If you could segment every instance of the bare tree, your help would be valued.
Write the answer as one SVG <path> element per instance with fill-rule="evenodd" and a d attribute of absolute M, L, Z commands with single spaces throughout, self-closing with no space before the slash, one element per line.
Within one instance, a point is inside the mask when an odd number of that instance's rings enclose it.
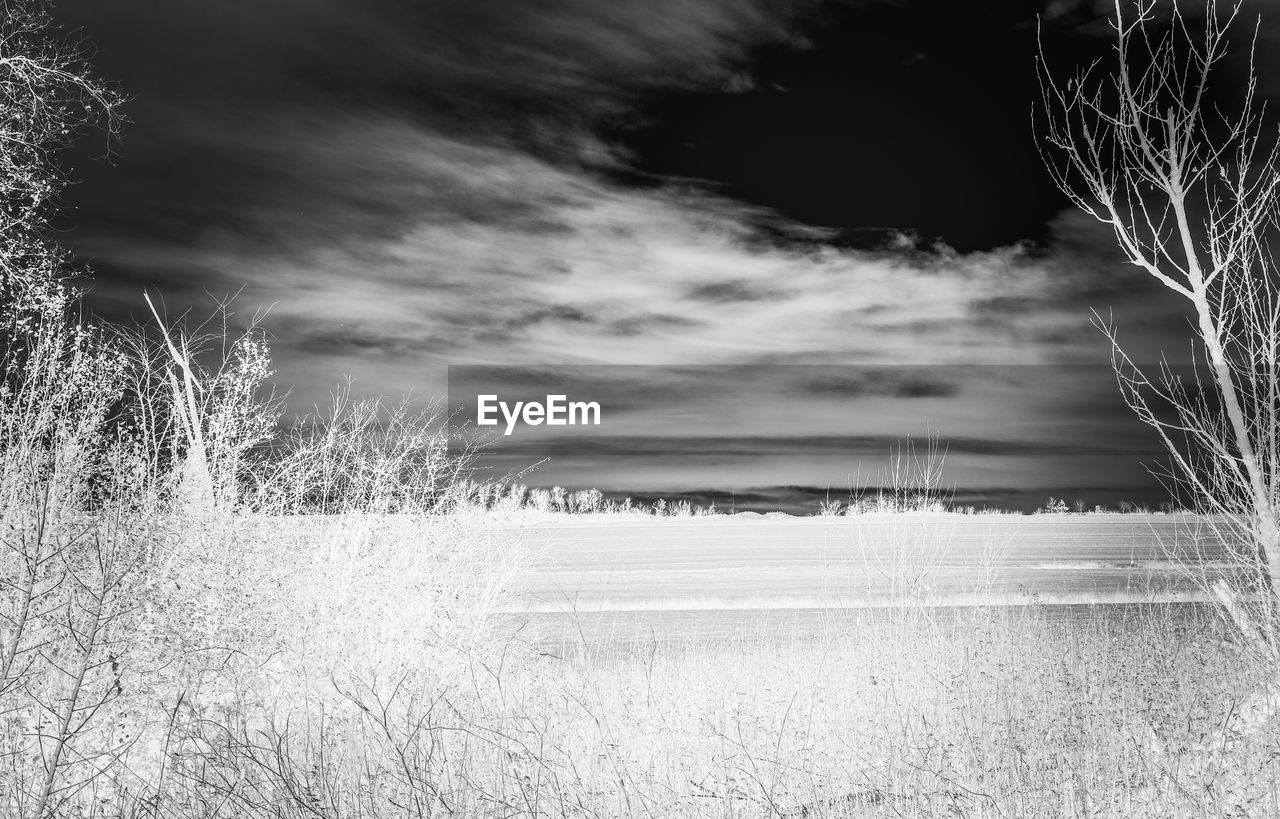
<path fill-rule="evenodd" d="M 1167 361 L 1145 372 L 1122 349 L 1112 322 L 1095 317 L 1112 342 L 1114 368 L 1125 399 L 1142 420 L 1156 430 L 1170 456 L 1169 480 L 1193 493 L 1216 534 L 1231 551 L 1235 572 L 1214 589 L 1241 625 L 1272 658 L 1280 659 L 1276 619 L 1280 589 L 1280 529 L 1277 524 L 1280 454 L 1280 278 L 1266 242 L 1278 216 L 1277 144 L 1264 124 L 1264 106 L 1256 100 L 1256 79 L 1250 46 L 1247 78 L 1229 112 L 1210 99 L 1210 76 L 1227 57 L 1230 28 L 1240 16 L 1239 1 L 1221 9 L 1209 0 L 1203 18 L 1190 19 L 1173 3 L 1115 1 L 1111 58 L 1092 63 L 1064 82 L 1053 79 L 1042 50 L 1039 61 L 1043 108 L 1038 119 L 1046 163 L 1060 187 L 1080 209 L 1109 226 L 1128 261 L 1186 300 L 1194 321 L 1197 356 L 1192 374 L 1179 374 Z"/>
<path fill-rule="evenodd" d="M 119 107 L 123 99 L 117 90 L 97 77 L 87 62 L 88 46 L 64 35 L 54 26 L 45 0 L 0 0 L 0 302 L 5 316 L 11 319 L 33 311 L 62 310 L 69 303 L 63 285 L 68 267 L 66 257 L 49 238 L 49 220 L 66 180 L 58 159 L 59 152 L 95 126 L 106 126 L 107 148 L 120 123 Z"/>

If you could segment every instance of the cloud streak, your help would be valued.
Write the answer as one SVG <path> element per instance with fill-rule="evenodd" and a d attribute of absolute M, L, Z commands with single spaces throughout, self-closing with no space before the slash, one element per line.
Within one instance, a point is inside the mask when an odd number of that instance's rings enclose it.
<path fill-rule="evenodd" d="M 184 272 L 199 269 L 201 285 L 243 290 L 242 302 L 273 306 L 269 322 L 283 361 L 329 356 L 325 368 L 361 372 L 387 351 L 419 365 L 418 379 L 448 363 L 732 363 L 797 361 L 920 364 L 1096 360 L 1100 341 L 1089 328 L 1085 299 L 1097 294 L 1105 275 L 1123 276 L 1113 261 L 1107 274 L 1090 258 L 1012 247 L 984 253 L 861 251 L 822 246 L 764 243 L 751 225 L 770 215 L 678 185 L 643 191 L 622 188 L 581 169 L 559 166 L 510 147 L 476 147 L 391 118 L 349 123 L 341 133 L 296 134 L 291 141 L 297 183 L 327 167 L 327 178 L 307 194 L 318 206 L 277 193 L 240 214 L 238 229 L 207 228 L 192 242 L 93 236 L 96 255 L 121 268 L 149 271 L 181 292 Z M 126 304 L 138 282 L 100 284 L 98 298 Z M 1136 286 L 1107 293 L 1113 305 L 1125 298 L 1149 300 L 1149 293 Z"/>

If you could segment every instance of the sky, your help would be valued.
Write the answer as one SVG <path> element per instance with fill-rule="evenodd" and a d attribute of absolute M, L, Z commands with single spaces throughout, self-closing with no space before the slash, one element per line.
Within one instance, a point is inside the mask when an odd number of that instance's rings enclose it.
<path fill-rule="evenodd" d="M 634 379 L 644 366 L 695 365 L 673 381 L 654 375 L 647 404 L 618 407 L 605 437 L 581 452 L 510 441 L 500 469 L 541 462 L 526 482 L 602 487 L 617 495 L 756 490 L 765 499 L 847 485 L 879 470 L 894 441 L 933 434 L 953 443 L 947 471 L 959 497 L 1024 506 L 1065 491 L 1099 504 L 1160 495 L 1140 465 L 1158 457 L 1152 436 L 1128 416 L 1106 367 L 1110 353 L 1090 310 L 1113 317 L 1134 358 L 1186 360 L 1191 347 L 1182 308 L 1171 294 L 1120 259 L 1108 228 L 1072 209 L 1045 172 L 1032 126 L 1037 20 L 1051 61 L 1068 68 L 1106 52 L 1106 6 L 1089 2 L 660 0 L 396 0 L 60 1 L 56 17 L 95 44 L 95 65 L 129 94 L 128 125 L 109 162 L 93 140 L 66 159 L 72 177 L 62 239 L 91 270 L 89 306 L 109 318 L 144 317 L 143 289 L 161 295 L 170 313 L 204 313 L 229 295 L 240 318 L 265 310 L 279 383 L 291 389 L 290 410 L 310 410 L 347 376 L 358 394 L 447 396 L 449 367 L 515 365 L 538 368 L 550 388 L 580 366 L 606 381 Z M 1262 94 L 1277 90 L 1275 29 L 1261 28 L 1258 47 Z M 814 366 L 831 368 L 818 380 L 857 386 L 827 391 L 792 388 Z M 1238 56 L 1221 77 L 1239 83 Z M 705 399 L 733 412 L 697 412 Z"/>

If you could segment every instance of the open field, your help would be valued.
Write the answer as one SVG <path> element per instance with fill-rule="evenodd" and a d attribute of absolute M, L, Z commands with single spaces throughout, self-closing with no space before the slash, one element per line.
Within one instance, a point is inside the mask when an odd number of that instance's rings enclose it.
<path fill-rule="evenodd" d="M 507 723 L 520 726 L 526 749 L 517 752 L 529 800 L 548 815 L 735 817 L 839 817 L 902 816 L 1081 817 L 1268 816 L 1280 813 L 1280 769 L 1273 760 L 1280 747 L 1274 730 L 1250 731 L 1241 716 L 1264 678 L 1226 635 L 1220 620 L 1202 608 L 1116 605 L 1089 609 L 1070 618 L 1042 617 L 1036 606 L 1013 618 L 1004 610 L 965 609 L 961 616 L 939 620 L 919 609 L 802 639 L 782 633 L 639 643 L 596 642 L 564 656 L 549 651 L 511 674 L 503 701 L 520 711 Z M 585 802 L 561 803 L 560 787 Z"/>
<path fill-rule="evenodd" d="M 503 623 L 515 626 L 514 658 L 503 694 L 533 751 L 517 751 L 534 814 L 615 816 L 994 816 L 1263 816 L 1280 814 L 1280 735 L 1260 715 L 1257 692 L 1269 690 L 1266 671 L 1243 648 L 1219 615 L 1204 599 L 1180 560 L 1214 561 L 1217 545 L 1195 537 L 1195 521 L 1164 516 L 1010 516 L 900 515 L 847 518 L 545 519 L 518 525 L 532 551 Z"/>
<path fill-rule="evenodd" d="M 911 604 L 935 607 L 1043 604 L 1071 611 L 1079 604 L 1112 603 L 1192 602 L 1205 599 L 1189 568 L 1213 578 L 1223 570 L 1219 545 L 1191 515 L 1016 515 L 892 514 L 805 518 L 746 515 L 675 519 L 634 516 L 548 516 L 509 524 L 527 545 L 531 566 L 516 580 L 511 614 L 551 635 L 640 636 L 661 638 L 727 636 L 740 629 L 810 635 L 864 616 L 855 610 Z"/>
<path fill-rule="evenodd" d="M 133 644 L 121 673 L 105 658 L 93 680 L 104 717 L 74 736 L 58 816 L 199 819 L 477 816 L 481 817 L 1264 816 L 1280 813 L 1280 734 L 1258 694 L 1271 691 L 1270 667 L 1250 653 L 1216 611 L 1205 605 L 1151 601 L 1065 607 L 1038 603 L 1034 588 L 1019 605 L 940 605 L 934 588 L 955 589 L 948 602 L 997 599 L 1009 589 L 1001 571 L 1035 574 L 1027 564 L 1081 566 L 1083 597 L 1133 561 L 1182 595 L 1195 590 L 1174 571 L 1145 520 L 901 515 L 876 519 L 498 519 L 489 512 L 460 510 L 438 515 L 211 516 L 175 530 L 172 561 L 154 609 L 130 607 L 119 620 Z M 11 718 L 8 777 L 18 816 L 43 816 L 20 800 L 41 770 L 38 749 L 21 745 L 26 727 Z M 725 568 L 744 567 L 714 590 L 663 582 L 664 565 L 677 577 L 692 570 L 709 585 Z M 552 610 L 557 579 L 571 580 L 586 604 L 579 613 Z M 743 580 L 770 574 L 795 579 L 787 594 Z M 647 607 L 648 624 L 625 628 L 626 606 Z M 986 535 L 1037 532 L 1027 548 Z M 823 587 L 821 570 L 855 578 Z M 1124 535 L 1097 543 L 1098 526 Z"/>

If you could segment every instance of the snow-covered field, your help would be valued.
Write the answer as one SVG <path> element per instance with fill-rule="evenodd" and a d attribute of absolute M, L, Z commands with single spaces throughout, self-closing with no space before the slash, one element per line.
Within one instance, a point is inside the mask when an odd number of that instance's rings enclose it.
<path fill-rule="evenodd" d="M 783 628 L 805 632 L 861 616 L 869 609 L 905 604 L 940 606 L 1013 605 L 1071 606 L 1081 604 L 1129 602 L 1183 602 L 1203 599 L 1189 571 L 1219 572 L 1217 544 L 1194 517 L 1173 515 L 1001 515 L 899 514 L 828 517 L 741 514 L 690 518 L 530 515 L 497 523 L 528 546 L 532 566 L 517 580 L 521 600 L 507 612 L 515 620 L 555 631 L 678 636 L 708 636 L 714 632 Z"/>

